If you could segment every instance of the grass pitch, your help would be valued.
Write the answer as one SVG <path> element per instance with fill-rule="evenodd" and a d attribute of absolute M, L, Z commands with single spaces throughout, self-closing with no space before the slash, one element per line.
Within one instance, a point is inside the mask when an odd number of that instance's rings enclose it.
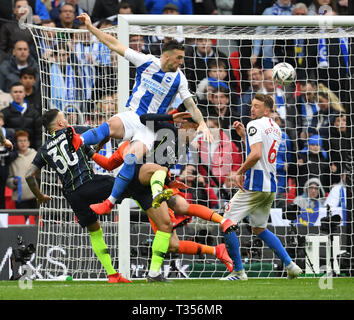
<path fill-rule="evenodd" d="M 202 280 L 174 280 L 170 283 L 147 283 L 141 280 L 137 280 L 130 284 L 110 284 L 100 281 L 65 281 L 61 282 L 33 281 L 31 289 L 21 289 L 18 281 L 0 281 L 0 300 L 354 300 L 354 278 L 331 278 L 332 283 L 326 282 L 328 289 L 321 289 L 321 280 L 317 278 L 300 278 L 295 280 L 279 279 L 250 279 L 246 281 L 223 281 L 206 279 Z"/>

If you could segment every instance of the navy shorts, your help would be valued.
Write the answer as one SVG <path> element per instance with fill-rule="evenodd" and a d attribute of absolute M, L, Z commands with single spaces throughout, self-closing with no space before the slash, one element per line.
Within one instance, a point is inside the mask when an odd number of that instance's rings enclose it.
<path fill-rule="evenodd" d="M 67 191 L 63 190 L 64 197 L 66 198 L 75 214 L 81 227 L 85 228 L 96 222 L 98 218 L 95 212 L 90 209 L 89 205 L 102 202 L 110 196 L 115 181 L 114 177 L 107 175 L 95 175 L 92 180 L 85 183 L 78 188 L 74 191 Z"/>

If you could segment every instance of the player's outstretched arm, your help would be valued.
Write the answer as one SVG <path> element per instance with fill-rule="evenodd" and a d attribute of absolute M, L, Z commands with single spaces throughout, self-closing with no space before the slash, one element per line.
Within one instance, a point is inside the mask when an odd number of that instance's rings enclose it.
<path fill-rule="evenodd" d="M 103 43 L 110 49 L 113 51 L 117 52 L 119 54 L 124 57 L 125 52 L 127 48 L 127 47 L 123 45 L 120 41 L 111 35 L 107 33 L 106 33 L 92 25 L 92 23 L 90 17 L 85 13 L 80 14 L 77 18 L 80 22 L 84 23 L 87 29 L 88 30 L 93 34 Z"/>
<path fill-rule="evenodd" d="M 206 124 L 200 111 L 196 105 L 192 97 L 189 97 L 183 101 L 183 103 L 188 111 L 190 112 L 194 121 L 199 124 L 198 128 L 197 130 L 203 133 L 203 138 L 209 142 L 213 141 L 210 131 Z"/>
<path fill-rule="evenodd" d="M 32 164 L 26 174 L 26 181 L 30 189 L 35 196 L 39 204 L 45 203 L 51 200 L 51 197 L 41 192 L 37 182 L 36 177 L 40 172 L 41 170 L 34 165 Z"/>

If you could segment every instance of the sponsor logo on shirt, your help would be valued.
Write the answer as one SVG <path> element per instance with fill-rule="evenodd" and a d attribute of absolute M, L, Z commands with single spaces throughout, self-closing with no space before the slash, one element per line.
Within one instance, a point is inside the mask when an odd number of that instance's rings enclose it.
<path fill-rule="evenodd" d="M 252 136 L 256 134 L 257 133 L 257 129 L 253 126 L 251 126 L 248 131 L 249 136 Z"/>

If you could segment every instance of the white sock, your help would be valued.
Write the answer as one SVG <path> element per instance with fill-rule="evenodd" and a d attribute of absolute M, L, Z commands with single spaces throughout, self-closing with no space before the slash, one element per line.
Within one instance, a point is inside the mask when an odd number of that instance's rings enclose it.
<path fill-rule="evenodd" d="M 155 277 L 159 275 L 160 273 L 159 272 L 150 270 L 148 274 L 150 277 Z"/>
<path fill-rule="evenodd" d="M 115 204 L 117 199 L 110 195 L 108 199 L 112 204 Z"/>

